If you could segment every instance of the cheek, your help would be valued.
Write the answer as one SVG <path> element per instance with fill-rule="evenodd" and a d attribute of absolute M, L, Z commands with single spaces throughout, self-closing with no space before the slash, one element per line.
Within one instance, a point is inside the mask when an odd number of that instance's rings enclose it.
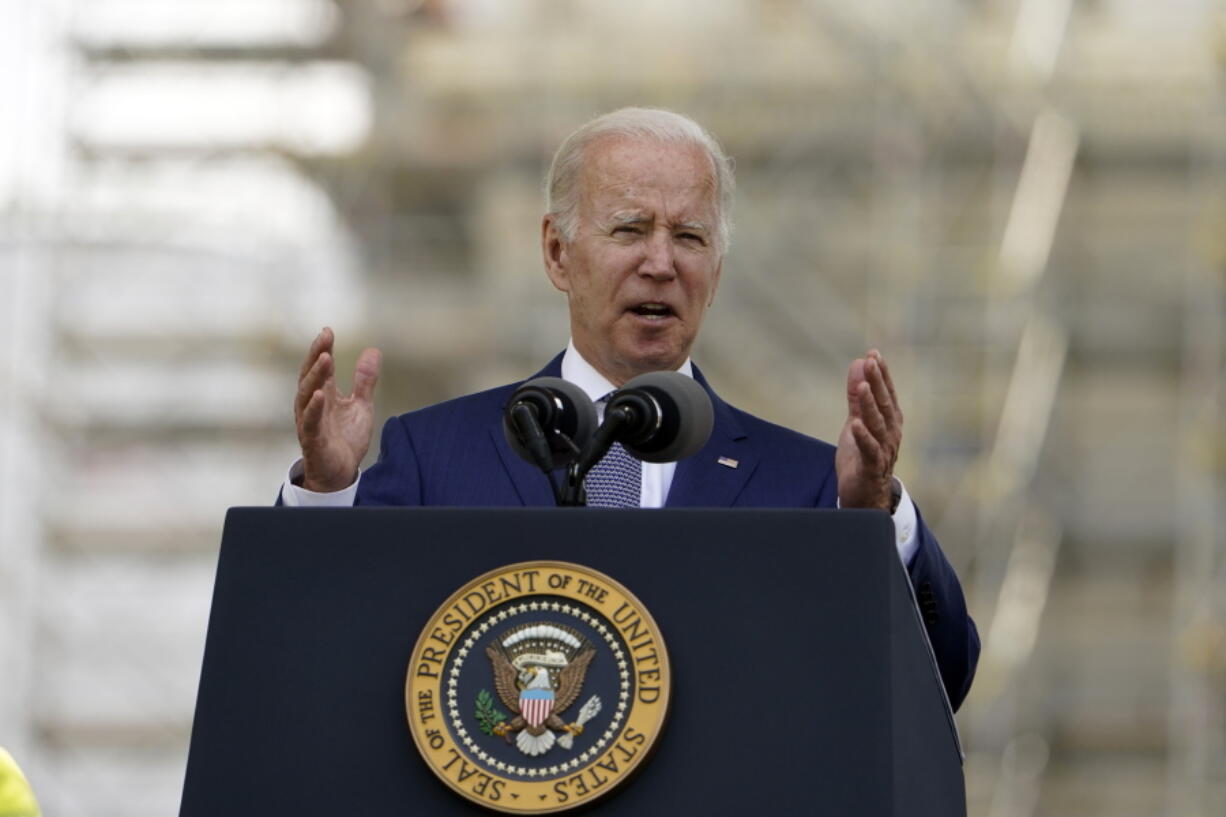
<path fill-rule="evenodd" d="M 609 293 L 600 287 L 598 283 L 588 280 L 581 281 L 574 281 L 571 289 L 568 294 L 570 310 L 583 324 L 592 327 L 611 322 L 611 297 Z"/>
<path fill-rule="evenodd" d="M 705 308 L 712 304 L 717 290 L 718 276 L 705 268 L 695 270 L 691 278 L 692 284 L 691 290 L 693 302 Z"/>
<path fill-rule="evenodd" d="M 618 292 L 624 280 L 612 272 L 590 271 L 581 282 L 575 281 L 575 289 L 582 299 L 591 310 L 606 311 L 612 311 L 618 300 Z"/>

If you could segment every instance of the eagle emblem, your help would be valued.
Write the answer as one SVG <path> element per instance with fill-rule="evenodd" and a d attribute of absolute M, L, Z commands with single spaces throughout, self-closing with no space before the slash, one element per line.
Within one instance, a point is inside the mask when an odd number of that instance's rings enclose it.
<path fill-rule="evenodd" d="M 580 695 L 587 670 L 596 653 L 594 646 L 578 631 L 561 624 L 540 622 L 519 625 L 503 633 L 486 651 L 491 663 L 496 693 L 503 706 L 515 714 L 509 721 L 501 719 L 488 731 L 515 745 L 526 755 L 539 756 L 550 750 L 556 743 L 566 749 L 572 748 L 574 737 L 582 733 L 584 724 L 599 712 L 601 704 L 598 696 L 592 696 L 583 706 L 574 722 L 566 723 L 561 716 Z"/>

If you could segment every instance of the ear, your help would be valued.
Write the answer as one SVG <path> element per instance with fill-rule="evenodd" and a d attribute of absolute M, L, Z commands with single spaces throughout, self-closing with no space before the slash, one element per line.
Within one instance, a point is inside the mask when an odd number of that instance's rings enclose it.
<path fill-rule="evenodd" d="M 568 262 L 568 252 L 567 245 L 562 236 L 552 215 L 546 215 L 542 222 L 542 252 L 547 275 L 557 290 L 564 292 L 569 292 Z"/>

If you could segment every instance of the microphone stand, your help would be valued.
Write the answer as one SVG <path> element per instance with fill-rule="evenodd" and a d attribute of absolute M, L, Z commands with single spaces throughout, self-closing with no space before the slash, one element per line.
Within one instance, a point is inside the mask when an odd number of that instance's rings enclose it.
<path fill-rule="evenodd" d="M 554 467 L 552 451 L 535 412 L 522 402 L 518 402 L 510 410 L 508 416 L 523 446 L 531 455 L 534 462 L 547 478 L 559 506 L 576 505 L 582 506 L 587 503 L 582 484 L 582 474 L 577 479 L 577 494 L 574 487 L 575 479 L 572 475 L 575 469 L 575 460 L 568 466 L 566 479 L 563 485 L 559 486 L 553 473 Z M 555 436 L 560 440 L 578 457 L 582 453 L 570 437 L 560 431 L 555 431 Z"/>
<path fill-rule="evenodd" d="M 635 458 L 649 462 L 670 462 L 695 454 L 709 438 L 713 422 L 711 399 L 700 384 L 676 372 L 649 372 L 627 382 L 610 397 L 601 423 L 594 430 L 596 414 L 580 388 L 558 378 L 542 377 L 523 385 L 504 417 L 504 433 L 509 444 L 521 458 L 536 465 L 546 475 L 558 506 L 579 507 L 586 506 L 585 476 L 605 456 L 614 442 L 620 441 Z M 554 471 L 566 465 L 560 486 Z M 585 441 L 585 446 L 581 450 L 574 440 Z M 565 424 L 569 434 L 558 427 Z"/>
<path fill-rule="evenodd" d="M 626 427 L 633 427 L 636 421 L 634 409 L 626 405 L 611 407 L 606 413 L 604 420 L 588 444 L 579 455 L 567 468 L 564 482 L 560 490 L 555 491 L 558 505 L 565 507 L 586 507 L 586 492 L 584 486 L 584 479 L 592 467 L 603 458 L 615 441 L 619 438 Z"/>

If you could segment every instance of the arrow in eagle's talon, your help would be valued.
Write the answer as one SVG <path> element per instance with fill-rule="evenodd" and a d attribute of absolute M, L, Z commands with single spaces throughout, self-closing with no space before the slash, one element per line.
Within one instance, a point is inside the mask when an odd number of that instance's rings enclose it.
<path fill-rule="evenodd" d="M 559 745 L 568 750 L 572 748 L 574 736 L 581 734 L 584 728 L 583 724 L 592 719 L 601 710 L 601 701 L 597 695 L 592 695 L 581 709 L 576 722 L 563 728 L 568 732 L 558 739 Z"/>

